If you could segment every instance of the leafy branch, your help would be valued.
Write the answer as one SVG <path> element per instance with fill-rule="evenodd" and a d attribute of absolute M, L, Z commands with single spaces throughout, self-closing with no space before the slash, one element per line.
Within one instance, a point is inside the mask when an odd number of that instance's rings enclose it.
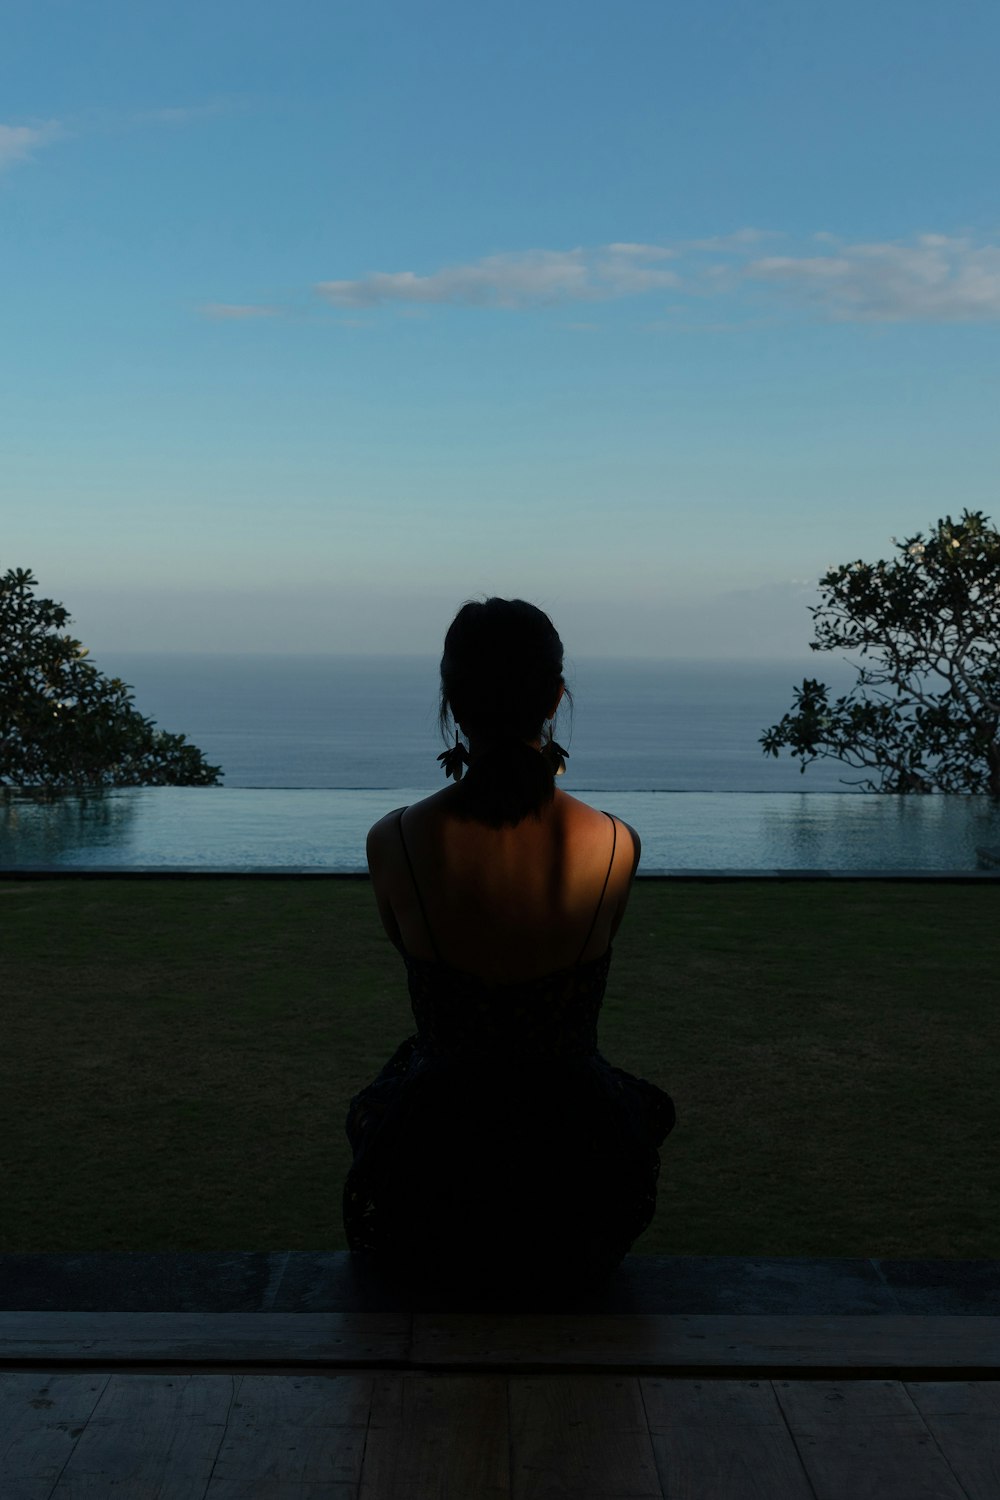
<path fill-rule="evenodd" d="M 147 785 L 217 785 L 222 769 L 207 764 L 200 750 L 187 742 L 185 735 L 165 733 L 135 708 L 130 687 L 119 678 L 108 678 L 87 660 L 88 650 L 64 629 L 72 617 L 62 605 L 33 595 L 38 582 L 29 570 L 11 569 L 0 577 L 0 786 L 71 788 Z"/>
<path fill-rule="evenodd" d="M 764 753 L 777 757 L 783 747 L 805 767 L 821 757 L 839 760 L 850 768 L 876 773 L 856 784 L 873 791 L 986 793 L 1000 799 L 1000 535 L 981 512 L 964 510 L 959 520 L 939 519 L 934 529 L 896 542 L 898 558 L 870 563 L 859 560 L 832 568 L 820 579 L 821 603 L 811 607 L 816 637 L 809 645 L 812 651 L 843 649 L 861 656 L 855 688 L 831 703 L 827 686 L 812 678 L 793 690 L 793 709 L 759 737 Z"/>

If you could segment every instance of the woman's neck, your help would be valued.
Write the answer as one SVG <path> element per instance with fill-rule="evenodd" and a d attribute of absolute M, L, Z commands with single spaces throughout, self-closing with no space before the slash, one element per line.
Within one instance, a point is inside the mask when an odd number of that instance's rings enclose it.
<path fill-rule="evenodd" d="M 474 763 L 478 758 L 494 746 L 495 740 L 482 737 L 470 737 L 468 751 L 470 764 Z M 541 748 L 541 735 L 533 739 L 525 740 L 521 742 L 540 752 Z"/>

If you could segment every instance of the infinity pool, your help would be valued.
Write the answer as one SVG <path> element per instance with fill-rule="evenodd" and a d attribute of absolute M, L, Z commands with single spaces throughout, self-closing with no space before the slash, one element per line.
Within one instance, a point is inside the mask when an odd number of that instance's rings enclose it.
<path fill-rule="evenodd" d="M 60 795 L 48 802 L 22 792 L 0 792 L 0 869 L 257 869 L 358 872 L 365 870 L 365 834 L 381 814 L 427 795 L 428 789 L 248 789 L 220 788 L 124 788 L 85 796 Z M 1000 809 L 986 797 L 814 793 L 574 792 L 582 801 L 614 812 L 637 828 L 643 843 L 641 872 L 769 869 L 851 871 L 973 871 L 977 866 L 977 846 L 1000 848 Z"/>

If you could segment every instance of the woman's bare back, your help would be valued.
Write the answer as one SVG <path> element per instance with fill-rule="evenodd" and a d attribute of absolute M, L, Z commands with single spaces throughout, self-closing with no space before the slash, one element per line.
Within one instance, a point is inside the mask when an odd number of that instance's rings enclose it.
<path fill-rule="evenodd" d="M 606 950 L 623 916 L 639 855 L 639 838 L 629 826 L 558 790 L 539 818 L 527 817 L 515 826 L 497 829 L 456 816 L 455 788 L 450 787 L 381 819 L 369 832 L 368 855 L 375 895 L 385 929 L 398 948 L 417 958 L 441 960 L 496 985 L 526 980 L 599 956 Z"/>

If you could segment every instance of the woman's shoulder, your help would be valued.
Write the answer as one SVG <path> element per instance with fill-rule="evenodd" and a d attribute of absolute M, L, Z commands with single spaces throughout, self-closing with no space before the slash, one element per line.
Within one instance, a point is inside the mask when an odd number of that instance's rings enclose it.
<path fill-rule="evenodd" d="M 448 798 L 449 789 L 445 788 L 413 803 L 392 809 L 376 821 L 369 829 L 367 839 L 369 850 L 399 843 L 399 827 L 404 815 L 407 815 L 407 826 L 410 827 L 424 822 L 429 814 L 433 817 L 440 808 L 443 800 Z"/>
<path fill-rule="evenodd" d="M 370 870 L 374 873 L 383 866 L 390 853 L 399 845 L 399 824 L 402 815 L 406 810 L 405 806 L 391 810 L 385 814 L 370 827 L 366 840 L 366 855 Z"/>
<path fill-rule="evenodd" d="M 407 805 L 396 808 L 382 815 L 370 828 L 369 834 L 373 834 L 386 829 L 396 824 L 407 810 Z"/>
<path fill-rule="evenodd" d="M 639 835 L 631 825 L 611 810 L 597 809 L 564 792 L 560 789 L 557 794 L 563 807 L 563 815 L 566 821 L 574 825 L 582 831 L 586 829 L 600 836 L 606 828 L 608 818 L 612 819 L 616 826 L 616 832 L 619 838 L 623 829 L 631 839 L 635 854 L 635 860 L 637 864 L 641 847 Z"/>

